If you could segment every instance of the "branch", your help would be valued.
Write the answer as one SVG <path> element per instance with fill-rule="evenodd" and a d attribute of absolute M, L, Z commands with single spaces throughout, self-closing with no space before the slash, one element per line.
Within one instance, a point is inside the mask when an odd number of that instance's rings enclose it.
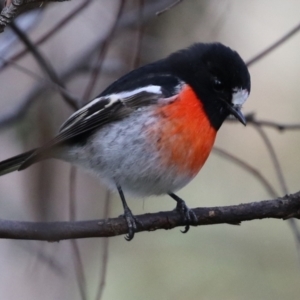
<path fill-rule="evenodd" d="M 119 7 L 118 7 L 116 15 L 111 27 L 106 35 L 106 36 L 102 44 L 101 44 L 97 59 L 97 64 L 96 62 L 97 67 L 91 72 L 89 80 L 83 96 L 83 100 L 86 104 L 90 98 L 98 77 L 99 77 L 104 60 L 107 53 L 107 51 L 112 40 L 116 30 L 118 26 L 118 23 L 123 12 L 125 4 L 125 0 L 120 0 Z"/>
<path fill-rule="evenodd" d="M 288 130 L 299 130 L 300 128 L 300 123 L 296 123 L 286 124 L 272 121 L 262 120 L 256 119 L 255 113 L 247 113 L 249 114 L 245 114 L 245 117 L 247 124 L 252 124 L 260 126 L 272 128 L 282 132 Z M 230 118 L 226 119 L 226 122 L 237 122 L 237 120 L 233 118 Z"/>
<path fill-rule="evenodd" d="M 67 0 L 7 0 L 5 6 L 2 10 L 0 14 L 0 33 L 4 31 L 5 27 L 12 22 L 14 18 L 18 16 L 21 12 L 23 12 L 28 9 L 31 9 L 40 7 L 43 3 L 56 2 L 60 2 L 69 1 Z"/>
<path fill-rule="evenodd" d="M 76 275 L 77 283 L 81 297 L 82 300 L 87 300 L 87 287 L 85 275 L 84 270 L 84 266 L 81 253 L 80 252 L 79 245 L 77 240 L 71 240 L 71 244 L 73 255 L 73 261 Z M 76 217 L 76 183 L 77 171 L 75 167 L 71 165 L 70 171 L 70 175 L 69 198 L 69 211 L 70 219 L 71 221 L 75 221 Z"/>
<path fill-rule="evenodd" d="M 253 57 L 253 58 L 246 62 L 246 65 L 249 67 L 253 64 L 257 62 L 263 58 L 276 49 L 283 44 L 289 39 L 294 36 L 294 35 L 300 31 L 300 23 L 299 23 L 292 29 L 283 36 L 278 40 L 261 52 Z"/>
<path fill-rule="evenodd" d="M 110 237 L 119 235 L 123 235 L 127 233 L 127 223 L 123 217 L 119 217 L 105 220 L 80 221 L 74 222 L 23 222 L 4 220 L 0 220 L 0 238 L 11 239 L 56 241 L 69 239 L 99 237 Z M 279 219 L 300 218 L 300 192 L 272 200 L 230 206 L 218 207 L 198 208 L 192 209 L 198 219 L 196 226 L 202 225 L 223 224 L 239 224 L 240 222 L 260 219 L 271 218 Z M 171 229 L 177 227 L 186 225 L 177 211 L 170 211 L 168 212 L 150 213 L 136 216 L 137 221 L 137 232 L 150 231 L 154 231 L 160 229 Z"/>
<path fill-rule="evenodd" d="M 260 171 L 252 166 L 247 162 L 228 152 L 223 149 L 217 147 L 213 147 L 213 152 L 239 166 L 245 170 L 260 182 L 265 189 L 271 197 L 275 198 L 279 196 L 271 184 L 266 177 L 264 177 Z"/>
<path fill-rule="evenodd" d="M 142 46 L 142 41 L 144 33 L 144 27 L 143 18 L 144 0 L 139 0 L 138 5 L 138 12 L 137 23 L 136 28 L 137 26 L 136 32 L 137 30 L 136 43 L 136 49 L 134 50 L 133 61 L 131 65 L 131 70 L 132 70 L 139 67 L 140 66 L 140 62 Z"/>
<path fill-rule="evenodd" d="M 164 13 L 170 10 L 174 7 L 182 2 L 182 0 L 178 0 L 174 2 L 173 3 L 161 10 L 156 12 L 156 16 L 159 16 Z"/>
<path fill-rule="evenodd" d="M 107 278 L 108 261 L 109 257 L 109 240 L 110 239 L 106 238 L 103 243 L 103 248 L 102 263 L 101 268 L 100 279 L 98 289 L 97 291 L 95 300 L 101 300 L 103 295 L 104 290 Z M 110 197 L 111 193 L 108 189 L 106 192 L 105 202 L 104 215 L 104 217 L 107 219 L 110 213 Z"/>
<path fill-rule="evenodd" d="M 33 103 L 35 103 L 45 91 L 49 85 L 44 85 L 39 84 L 31 90 L 20 102 L 20 104 L 13 108 L 12 111 L 2 116 L 0 114 L 0 129 L 4 127 L 12 125 L 15 122 L 21 119 L 27 112 Z M 76 58 L 69 67 L 59 74 L 58 75 L 60 79 L 64 82 L 70 80 L 74 76 L 82 71 L 85 71 L 90 68 L 90 61 L 92 56 L 97 52 L 99 48 L 105 41 L 106 37 L 99 37 L 93 44 L 89 49 L 85 50 L 83 54 Z M 159 1 L 152 1 L 144 5 L 143 14 L 143 18 L 144 22 L 154 17 L 155 12 L 163 8 L 170 1 L 166 0 L 161 0 Z M 133 10 L 128 12 L 121 17 L 118 23 L 118 28 L 126 29 L 135 24 L 137 20 L 137 10 Z"/>
<path fill-rule="evenodd" d="M 75 110 L 79 108 L 79 101 L 78 99 L 74 99 L 71 94 L 66 91 L 65 88 L 64 84 L 57 74 L 56 73 L 56 72 L 48 60 L 45 59 L 38 49 L 32 42 L 25 32 L 20 28 L 19 29 L 18 25 L 13 22 L 10 25 L 13 31 L 26 46 L 36 60 L 41 69 L 45 72 L 54 83 L 63 88 L 60 92 L 61 95 L 65 101 L 69 106 Z"/>
<path fill-rule="evenodd" d="M 68 25 L 71 20 L 89 6 L 92 2 L 92 0 L 86 0 L 83 2 L 77 7 L 67 15 L 65 16 L 60 20 L 41 37 L 37 39 L 37 40 L 33 42 L 36 47 L 42 44 L 52 37 L 54 35 L 60 31 L 64 26 Z M 16 61 L 20 59 L 29 52 L 28 51 L 27 47 L 14 54 L 10 57 L 10 61 Z M 9 64 L 9 62 L 4 62 L 6 63 L 3 63 L 0 69 L 2 72 Z"/>

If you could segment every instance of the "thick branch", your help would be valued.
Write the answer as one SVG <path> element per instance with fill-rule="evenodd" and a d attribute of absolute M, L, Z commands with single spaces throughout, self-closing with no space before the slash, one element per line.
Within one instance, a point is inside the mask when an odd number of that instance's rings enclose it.
<path fill-rule="evenodd" d="M 108 237 L 127 234 L 127 223 L 123 217 L 113 218 L 114 219 L 70 222 L 51 222 L 47 223 L 41 222 L 20 222 L 16 221 L 0 220 L 0 238 L 53 241 L 57 241 L 67 239 L 101 237 Z M 294 194 L 272 200 L 222 207 L 197 208 L 193 209 L 198 218 L 196 226 L 218 224 L 226 223 L 231 224 L 239 224 L 240 222 L 258 219 L 273 218 L 279 219 L 300 218 L 300 192 Z M 158 229 L 171 229 L 176 227 L 185 225 L 180 216 L 176 211 L 171 211 L 167 212 L 163 212 L 140 215 L 136 217 L 139 222 L 137 232 L 148 231 L 154 231 Z"/>

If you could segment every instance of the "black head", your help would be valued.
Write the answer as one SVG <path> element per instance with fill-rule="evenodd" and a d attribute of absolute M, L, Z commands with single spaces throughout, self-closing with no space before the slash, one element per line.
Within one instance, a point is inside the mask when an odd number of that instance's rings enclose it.
<path fill-rule="evenodd" d="M 167 59 L 174 73 L 180 78 L 194 89 L 197 95 L 202 102 L 212 125 L 217 129 L 221 126 L 224 120 L 231 114 L 235 116 L 238 120 L 244 124 L 246 123 L 245 119 L 240 110 L 241 107 L 246 100 L 250 92 L 250 75 L 244 62 L 238 54 L 238 53 L 219 43 L 207 44 L 198 43 L 184 50 L 182 50 L 170 55 Z"/>

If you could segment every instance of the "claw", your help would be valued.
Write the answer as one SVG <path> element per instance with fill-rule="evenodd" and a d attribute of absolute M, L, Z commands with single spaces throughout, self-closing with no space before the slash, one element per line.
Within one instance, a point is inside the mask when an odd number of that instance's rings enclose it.
<path fill-rule="evenodd" d="M 184 230 L 180 230 L 180 232 L 185 234 L 186 233 L 189 231 L 190 227 L 190 225 L 186 225 Z"/>
<path fill-rule="evenodd" d="M 190 227 L 190 225 L 196 224 L 198 220 L 196 214 L 186 205 L 185 200 L 184 202 L 181 198 L 181 201 L 177 201 L 176 210 L 177 211 L 180 213 L 184 221 L 188 223 L 185 227 L 185 229 L 180 231 L 183 233 L 187 233 L 189 231 Z"/>
<path fill-rule="evenodd" d="M 124 211 L 124 217 L 127 223 L 128 227 L 128 234 L 126 234 L 124 238 L 125 238 L 126 241 L 130 241 L 134 238 L 135 232 L 137 228 L 136 223 L 136 219 L 129 208 L 126 208 Z"/>
<path fill-rule="evenodd" d="M 123 215 L 127 223 L 128 227 L 128 234 L 126 234 L 124 238 L 125 238 L 126 241 L 130 241 L 133 239 L 137 228 L 136 223 L 138 222 L 132 213 L 126 202 L 126 200 L 124 194 L 120 185 L 116 184 L 118 190 L 123 206 L 124 211 L 124 215 Z"/>
<path fill-rule="evenodd" d="M 176 195 L 172 193 L 169 194 L 177 203 L 175 210 L 180 213 L 184 222 L 188 223 L 183 231 L 181 230 L 182 233 L 186 233 L 189 231 L 190 227 L 190 225 L 193 225 L 197 223 L 198 219 L 195 213 L 186 205 L 185 201 Z"/>

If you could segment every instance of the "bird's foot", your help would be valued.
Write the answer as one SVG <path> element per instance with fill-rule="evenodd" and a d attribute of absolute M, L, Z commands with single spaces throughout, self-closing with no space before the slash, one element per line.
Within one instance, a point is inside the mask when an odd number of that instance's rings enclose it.
<path fill-rule="evenodd" d="M 190 227 L 190 225 L 194 225 L 197 223 L 198 219 L 195 213 L 186 205 L 185 201 L 178 197 L 177 200 L 176 198 L 177 204 L 175 210 L 181 214 L 183 221 L 187 223 L 184 230 L 180 232 L 185 233 L 186 233 L 189 231 Z"/>
<path fill-rule="evenodd" d="M 128 206 L 125 209 L 124 207 L 124 212 L 123 216 L 125 219 L 127 223 L 128 227 L 128 232 L 125 236 L 126 241 L 131 241 L 134 237 L 137 227 L 136 223 L 138 223 L 137 219 L 135 217 L 132 213 Z"/>

